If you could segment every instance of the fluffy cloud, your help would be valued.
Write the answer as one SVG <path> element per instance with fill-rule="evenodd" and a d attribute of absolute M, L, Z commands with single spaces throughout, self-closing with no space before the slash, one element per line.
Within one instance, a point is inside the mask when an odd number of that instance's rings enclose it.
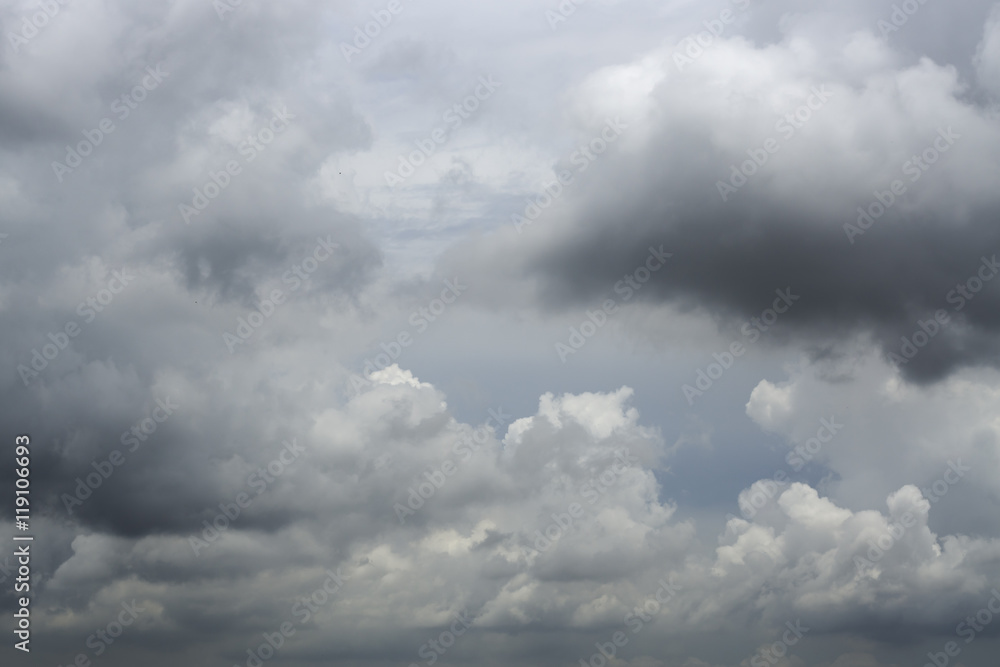
<path fill-rule="evenodd" d="M 465 613 L 479 642 L 492 642 L 519 629 L 539 628 L 599 635 L 618 630 L 640 633 L 643 606 L 666 581 L 677 588 L 647 621 L 694 652 L 698 645 L 682 640 L 690 632 L 723 631 L 758 615 L 762 639 L 787 619 L 801 619 L 816 634 L 865 629 L 871 636 L 897 621 L 934 626 L 947 625 L 960 610 L 975 605 L 1000 555 L 1000 541 L 953 535 L 939 537 L 927 527 L 931 505 L 914 486 L 905 486 L 888 497 L 888 512 L 844 510 L 806 484 L 794 483 L 750 520 L 731 519 L 714 555 L 696 539 L 692 522 L 677 520 L 652 469 L 665 445 L 655 429 L 640 425 L 638 412 L 627 405 L 633 391 L 540 397 L 537 414 L 515 420 L 499 406 L 481 426 L 456 422 L 440 391 L 395 365 L 372 375 L 372 385 L 339 408 L 316 406 L 311 428 L 295 439 L 304 451 L 300 459 L 278 467 L 278 443 L 260 449 L 252 462 L 247 451 L 210 463 L 199 475 L 212 486 L 200 513 L 190 513 L 185 529 L 119 538 L 97 529 L 72 539 L 69 555 L 50 576 L 43 599 L 50 608 L 35 621 L 47 632 L 70 637 L 113 612 L 118 599 L 134 599 L 149 609 L 131 635 L 154 642 L 183 632 L 192 645 L 172 655 L 233 653 L 269 628 L 262 619 L 284 619 L 297 624 L 295 602 L 312 593 L 333 570 L 346 579 L 333 604 L 317 609 L 285 652 L 292 659 L 337 643 L 392 634 L 381 654 L 406 656 Z M 103 489 L 111 505 L 139 502 L 145 489 Z M 252 498 L 246 508 L 231 516 L 241 491 Z M 249 483 L 256 471 L 271 470 L 270 483 Z M 743 492 L 740 501 L 752 507 L 756 487 Z M 227 627 L 225 642 L 203 631 Z M 504 643 L 513 656 L 522 649 Z"/>

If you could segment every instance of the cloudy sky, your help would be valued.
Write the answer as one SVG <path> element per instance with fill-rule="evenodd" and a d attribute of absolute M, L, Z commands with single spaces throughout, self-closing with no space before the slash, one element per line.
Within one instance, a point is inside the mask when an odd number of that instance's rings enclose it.
<path fill-rule="evenodd" d="M 5 545 L 0 553 L 5 665 L 212 666 L 850 667 L 995 666 L 1000 638 L 1000 279 L 1000 3 L 978 0 L 508 0 L 503 2 L 254 0 L 0 0 L 0 426 L 12 452 L 16 435 L 30 435 L 30 532 L 15 529 L 13 455 L 1 469 Z M 31 653 L 15 650 L 12 615 L 20 606 L 13 536 L 31 534 Z"/>

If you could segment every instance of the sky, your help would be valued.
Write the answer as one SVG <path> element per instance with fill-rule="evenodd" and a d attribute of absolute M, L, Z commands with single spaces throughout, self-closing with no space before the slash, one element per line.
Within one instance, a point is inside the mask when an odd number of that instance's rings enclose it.
<path fill-rule="evenodd" d="M 509 0 L 505 2 L 253 0 L 0 0 L 0 430 L 11 455 L 0 469 L 4 666 L 461 667 L 992 667 L 1000 646 L 1000 281 L 1000 3 L 977 0 Z"/>

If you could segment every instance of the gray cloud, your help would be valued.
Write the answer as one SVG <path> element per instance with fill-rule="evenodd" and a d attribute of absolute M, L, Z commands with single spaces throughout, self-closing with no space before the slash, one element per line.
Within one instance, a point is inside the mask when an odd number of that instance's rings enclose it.
<path fill-rule="evenodd" d="M 958 310 L 948 292 L 974 276 L 1000 245 L 995 236 L 997 18 L 995 3 L 927 4 L 884 38 L 877 21 L 892 16 L 892 2 L 641 2 L 464 4 L 449 2 L 393 3 L 244 2 L 219 16 L 216 3 L 179 0 L 163 5 L 65 3 L 25 44 L 9 37 L 49 3 L 8 2 L 0 6 L 0 369 L 0 425 L 32 437 L 32 656 L 13 655 L 12 664 L 70 664 L 79 653 L 107 665 L 244 664 L 287 622 L 294 630 L 265 664 L 578 665 L 622 631 L 628 639 L 612 663 L 640 667 L 748 667 L 796 621 L 811 628 L 774 667 L 885 667 L 915 663 L 955 638 L 956 625 L 988 603 L 999 552 L 996 536 L 996 285 L 990 281 Z M 679 387 L 773 303 L 780 288 L 801 297 L 696 406 L 685 402 Z M 404 183 L 389 187 L 385 177 L 484 76 L 503 83 Z M 565 364 L 552 349 L 609 297 L 621 307 Z M 723 200 L 717 184 L 773 136 L 781 149 Z M 843 229 L 898 177 L 908 189 L 862 235 Z M 846 426 L 799 470 L 787 463 L 831 413 Z M 906 164 L 949 126 L 961 137 L 917 181 Z M 615 287 L 645 263 L 651 247 L 672 255 L 629 300 Z M 512 222 L 564 169 L 573 177 L 519 234 Z M 956 664 L 990 664 L 999 625 L 987 624 Z M 909 512 L 913 522 L 863 573 L 855 561 Z M 778 120 L 807 103 L 816 86 L 831 92 L 799 127 Z M 714 26 L 728 7 L 736 18 L 698 52 L 684 39 Z M 898 371 L 885 359 L 922 330 L 928 339 Z M 16 609 L 10 566 L 0 554 L 0 607 Z M 348 62 L 341 46 L 378 19 L 368 47 Z M 935 484 L 958 459 L 972 469 L 942 497 Z M 445 277 L 468 286 L 440 313 L 433 311 Z M 114 627 L 124 604 L 136 617 L 112 643 L 97 637 Z M 789 473 L 779 493 L 765 492 L 773 465 Z M 764 492 L 768 500 L 752 516 L 734 517 Z M 553 30 L 546 11 L 569 13 Z M 4 466 L 0 479 L 10 489 L 16 473 Z M 950 319 L 928 332 L 938 308 Z"/>
<path fill-rule="evenodd" d="M 873 335 L 886 354 L 899 351 L 903 341 L 938 310 L 945 309 L 955 323 L 902 368 L 911 380 L 932 381 L 963 365 L 995 364 L 996 286 L 976 278 L 984 257 L 992 259 L 999 242 L 991 222 L 997 205 L 987 175 L 995 170 L 986 156 L 996 139 L 989 106 L 968 103 L 953 69 L 926 61 L 885 71 L 878 60 L 890 57 L 889 47 L 872 42 L 870 60 L 825 66 L 797 63 L 793 36 L 788 35 L 767 53 L 741 42 L 719 40 L 679 73 L 670 49 L 639 69 L 662 80 L 648 95 L 656 117 L 632 116 L 632 134 L 644 133 L 627 148 L 611 146 L 580 179 L 586 184 L 545 212 L 548 217 L 515 235 L 511 225 L 488 242 L 470 242 L 454 252 L 443 269 L 484 267 L 503 281 L 532 280 L 532 295 L 546 308 L 590 305 L 610 294 L 611 287 L 642 264 L 650 245 L 673 253 L 668 270 L 654 276 L 637 298 L 670 302 L 685 310 L 698 307 L 731 326 L 759 314 L 772 303 L 774 290 L 789 288 L 803 297 L 781 322 L 782 336 L 794 329 L 823 347 L 862 331 Z M 731 87 L 744 97 L 742 114 L 730 116 L 721 86 Z M 755 61 L 756 79 L 728 69 L 741 56 Z M 802 108 L 804 121 L 783 117 Z M 893 181 L 905 189 L 898 197 L 890 191 Z M 926 152 L 933 164 L 915 162 Z M 852 44 L 872 38 L 854 35 Z M 828 102 L 812 91 L 825 90 Z"/>

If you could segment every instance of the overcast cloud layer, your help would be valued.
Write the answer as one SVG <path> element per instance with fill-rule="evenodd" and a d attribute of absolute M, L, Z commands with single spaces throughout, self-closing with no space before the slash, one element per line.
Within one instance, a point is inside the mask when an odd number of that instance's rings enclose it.
<path fill-rule="evenodd" d="M 30 435 L 30 530 L 15 529 L 15 465 L 0 466 L 6 536 L 31 535 L 30 592 L 17 591 L 17 541 L 0 550 L 5 665 L 373 666 L 702 667 L 992 667 L 1000 650 L 1000 234 L 1000 4 L 990 1 L 598 0 L 494 3 L 418 2 L 0 0 L 0 426 L 13 454 L 16 435 Z M 13 615 L 30 595 L 31 653 L 16 648 Z"/>

